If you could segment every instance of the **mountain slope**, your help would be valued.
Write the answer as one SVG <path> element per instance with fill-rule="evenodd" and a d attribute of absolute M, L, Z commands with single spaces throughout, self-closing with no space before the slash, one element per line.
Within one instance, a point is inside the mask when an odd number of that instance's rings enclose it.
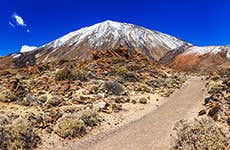
<path fill-rule="evenodd" d="M 210 71 L 222 68 L 230 68 L 230 46 L 213 46 L 201 47 L 193 46 L 184 50 L 183 53 L 178 54 L 169 64 L 169 66 L 178 70 L 183 71 L 206 73 Z"/>
<path fill-rule="evenodd" d="M 34 63 L 53 61 L 64 59 L 75 59 L 86 60 L 91 58 L 92 51 L 99 50 L 111 50 L 120 48 L 120 47 L 129 49 L 129 54 L 136 53 L 141 53 L 147 56 L 151 60 L 158 60 L 166 54 L 167 52 L 187 44 L 192 45 L 172 36 L 155 31 L 152 31 L 148 29 L 130 24 L 111 21 L 104 21 L 106 22 L 99 23 L 89 27 L 83 28 L 79 30 L 72 32 L 37 49 L 31 52 L 25 53 L 21 56 L 16 58 L 15 62 L 18 64 L 23 65 Z"/>

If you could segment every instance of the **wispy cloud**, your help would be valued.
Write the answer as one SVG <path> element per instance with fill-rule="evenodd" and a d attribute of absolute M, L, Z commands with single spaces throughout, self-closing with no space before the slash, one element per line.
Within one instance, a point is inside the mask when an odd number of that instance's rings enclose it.
<path fill-rule="evenodd" d="M 28 26 L 25 22 L 22 16 L 18 15 L 15 11 L 15 13 L 13 13 L 9 21 L 9 25 L 13 28 L 21 27 L 24 28 L 27 33 L 30 33 L 31 32 Z"/>
<path fill-rule="evenodd" d="M 15 28 L 15 25 L 11 22 L 9 20 L 9 25 L 14 28 Z"/>
<path fill-rule="evenodd" d="M 15 19 L 15 20 L 18 25 L 21 26 L 27 26 L 24 21 L 22 17 L 15 13 L 11 16 Z"/>

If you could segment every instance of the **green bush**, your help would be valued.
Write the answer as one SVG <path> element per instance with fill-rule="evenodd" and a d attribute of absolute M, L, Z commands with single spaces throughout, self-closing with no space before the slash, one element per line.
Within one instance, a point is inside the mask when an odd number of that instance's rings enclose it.
<path fill-rule="evenodd" d="M 128 69 L 124 67 L 120 67 L 115 70 L 116 74 L 120 75 L 121 76 L 126 76 L 127 72 L 128 74 Z"/>

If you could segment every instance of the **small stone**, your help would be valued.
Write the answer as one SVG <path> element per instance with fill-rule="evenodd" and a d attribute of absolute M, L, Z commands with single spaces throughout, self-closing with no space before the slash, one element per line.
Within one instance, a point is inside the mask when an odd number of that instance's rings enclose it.
<path fill-rule="evenodd" d="M 122 105 L 120 104 L 113 104 L 112 107 L 113 111 L 116 113 L 120 112 L 122 109 Z"/>
<path fill-rule="evenodd" d="M 205 110 L 201 110 L 198 114 L 200 116 L 206 114 L 206 111 Z"/>
<path fill-rule="evenodd" d="M 48 126 L 46 129 L 46 132 L 51 133 L 52 133 L 53 129 L 52 128 Z"/>
<path fill-rule="evenodd" d="M 107 104 L 106 102 L 102 101 L 95 104 L 96 108 L 97 106 L 101 109 L 105 109 L 105 108 Z"/>
<path fill-rule="evenodd" d="M 105 98 L 105 94 L 103 93 L 98 93 L 97 95 L 100 100 L 100 98 L 104 99 Z"/>
<path fill-rule="evenodd" d="M 116 97 L 115 100 L 116 103 L 125 103 L 125 99 L 122 97 Z"/>
<path fill-rule="evenodd" d="M 41 92 L 40 90 L 38 94 L 41 95 L 46 94 L 46 91 L 42 90 Z"/>
<path fill-rule="evenodd" d="M 208 115 L 212 117 L 212 118 L 216 118 L 216 114 L 219 112 L 220 108 L 220 106 L 218 105 L 216 106 L 215 106 L 209 110 Z"/>
<path fill-rule="evenodd" d="M 212 99 L 214 98 L 208 97 L 204 99 L 204 105 L 206 105 L 210 102 L 214 100 Z"/>
<path fill-rule="evenodd" d="M 147 104 L 147 99 L 146 98 L 142 98 L 138 101 L 142 104 Z"/>
<path fill-rule="evenodd" d="M 150 96 L 148 96 L 147 99 L 150 100 Z"/>
<path fill-rule="evenodd" d="M 98 86 L 92 86 L 89 91 L 89 94 L 96 94 L 96 93 L 98 90 L 99 89 Z"/>
<path fill-rule="evenodd" d="M 87 96 L 81 96 L 75 95 L 73 99 L 72 98 L 72 103 L 77 104 L 87 104 L 91 103 L 92 100 L 93 99 Z"/>
<path fill-rule="evenodd" d="M 132 103 L 135 104 L 138 102 L 136 100 L 132 100 Z"/>

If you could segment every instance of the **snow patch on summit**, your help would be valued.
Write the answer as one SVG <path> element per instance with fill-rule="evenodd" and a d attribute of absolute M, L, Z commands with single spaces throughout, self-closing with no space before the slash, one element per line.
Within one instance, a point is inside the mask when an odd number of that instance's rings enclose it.
<path fill-rule="evenodd" d="M 210 46 L 202 47 L 194 46 L 189 48 L 188 48 L 185 53 L 186 54 L 195 54 L 202 55 L 210 53 L 211 54 L 217 54 L 225 50 L 226 52 L 227 50 L 226 57 L 229 58 L 230 58 L 230 47 L 218 46 Z"/>
<path fill-rule="evenodd" d="M 38 47 L 26 45 L 23 45 L 20 50 L 21 53 L 29 52 L 34 50 Z"/>

